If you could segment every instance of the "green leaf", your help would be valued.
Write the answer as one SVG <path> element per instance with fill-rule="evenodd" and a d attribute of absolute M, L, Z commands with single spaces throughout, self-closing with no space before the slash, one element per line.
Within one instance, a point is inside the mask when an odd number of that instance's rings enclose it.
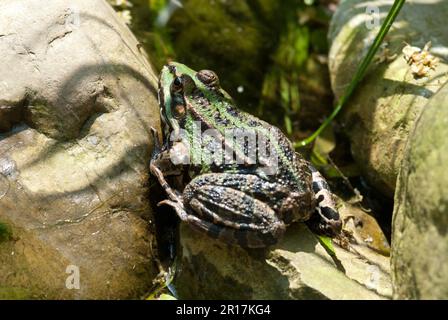
<path fill-rule="evenodd" d="M 292 132 L 292 123 L 290 117 L 287 115 L 285 115 L 284 118 L 285 126 L 287 133 L 287 134 L 291 134 Z"/>
<path fill-rule="evenodd" d="M 158 300 L 177 300 L 176 298 L 168 294 L 161 294 L 158 298 Z"/>
<path fill-rule="evenodd" d="M 327 127 L 322 133 L 319 137 L 318 136 L 313 147 L 313 153 L 315 153 L 321 158 L 323 158 L 323 164 L 327 164 L 329 162 L 325 159 L 327 159 L 329 155 L 334 149 L 336 144 L 335 142 L 335 138 L 333 130 L 333 128 L 329 127 Z"/>
<path fill-rule="evenodd" d="M 332 239 L 326 236 L 320 235 L 315 234 L 319 242 L 325 250 L 330 257 L 331 257 L 337 268 L 339 270 L 344 273 L 346 272 L 344 267 L 342 263 L 338 258 L 334 249 Z"/>
<path fill-rule="evenodd" d="M 332 239 L 329 237 L 321 235 L 316 235 L 320 243 L 324 248 L 330 256 L 336 256 L 336 254 L 333 246 Z"/>
<path fill-rule="evenodd" d="M 159 12 L 169 4 L 169 1 L 167 0 L 149 0 L 148 3 L 149 9 L 154 12 Z"/>

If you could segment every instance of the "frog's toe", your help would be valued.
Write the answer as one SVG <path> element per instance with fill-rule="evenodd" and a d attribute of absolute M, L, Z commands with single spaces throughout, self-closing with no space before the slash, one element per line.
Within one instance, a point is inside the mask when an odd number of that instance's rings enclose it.
<path fill-rule="evenodd" d="M 182 203 L 180 202 L 169 200 L 168 199 L 166 200 L 161 201 L 156 205 L 159 206 L 164 205 L 168 205 L 172 207 L 176 212 L 179 217 L 182 221 L 188 221 L 188 213 L 186 212 L 184 207 Z"/>
<path fill-rule="evenodd" d="M 220 240 L 229 244 L 235 244 L 247 248 L 263 248 L 275 244 L 284 233 L 286 228 L 282 220 L 277 219 L 274 211 L 263 203 L 255 199 L 250 199 L 242 193 L 241 198 L 245 198 L 253 204 L 251 216 L 253 220 L 244 221 L 244 216 L 232 207 L 232 203 L 237 205 L 237 200 L 226 202 L 223 200 L 215 204 L 216 212 L 212 211 L 202 202 L 195 198 L 191 199 L 189 204 L 193 211 L 199 214 L 201 218 L 191 215 L 188 218 L 188 222 L 194 227 L 205 233 L 209 236 Z M 261 220 L 254 218 L 264 216 Z M 239 191 L 233 190 L 234 192 L 239 193 Z M 226 192 L 221 193 L 226 194 Z"/>
<path fill-rule="evenodd" d="M 204 220 L 192 215 L 188 215 L 188 224 L 194 229 L 198 231 L 206 234 L 210 237 L 231 245 L 237 245 L 244 248 L 249 248 L 253 249 L 258 248 L 264 248 L 268 246 L 276 244 L 281 236 L 282 236 L 285 230 L 284 226 L 282 224 L 275 233 L 269 232 L 263 233 L 258 231 L 237 229 L 226 227 Z"/>

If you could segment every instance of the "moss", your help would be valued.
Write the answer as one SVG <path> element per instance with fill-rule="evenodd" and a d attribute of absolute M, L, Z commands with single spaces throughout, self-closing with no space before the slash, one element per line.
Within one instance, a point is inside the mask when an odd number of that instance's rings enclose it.
<path fill-rule="evenodd" d="M 10 227 L 6 224 L 2 222 L 0 222 L 0 243 L 2 242 L 9 241 L 12 237 L 12 231 Z"/>
<path fill-rule="evenodd" d="M 30 299 L 32 295 L 29 293 L 27 289 L 16 287 L 0 287 L 0 300 L 23 300 Z"/>

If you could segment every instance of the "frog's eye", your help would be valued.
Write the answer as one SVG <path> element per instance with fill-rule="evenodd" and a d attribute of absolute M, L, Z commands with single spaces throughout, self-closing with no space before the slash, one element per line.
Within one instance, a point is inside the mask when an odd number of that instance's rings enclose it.
<path fill-rule="evenodd" d="M 182 79 L 180 77 L 176 77 L 174 80 L 174 85 L 177 86 L 181 86 L 182 84 Z"/>
<path fill-rule="evenodd" d="M 173 110 L 174 112 L 174 116 L 176 119 L 180 119 L 184 117 L 186 113 L 186 109 L 185 105 L 181 104 L 176 104 Z"/>
<path fill-rule="evenodd" d="M 181 77 L 175 77 L 172 83 L 171 88 L 172 92 L 177 93 L 181 92 L 183 88 L 183 83 Z"/>
<path fill-rule="evenodd" d="M 210 70 L 202 70 L 196 73 L 198 74 L 196 75 L 197 79 L 207 86 L 213 88 L 218 88 L 219 86 L 219 80 L 217 74 Z"/>

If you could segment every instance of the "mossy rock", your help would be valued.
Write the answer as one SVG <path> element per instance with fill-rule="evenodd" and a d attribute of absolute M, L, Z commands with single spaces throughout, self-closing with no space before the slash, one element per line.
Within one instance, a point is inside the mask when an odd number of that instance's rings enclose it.
<path fill-rule="evenodd" d="M 363 239 L 367 234 L 379 240 L 384 238 L 377 224 L 362 211 L 347 204 L 341 208 L 341 214 L 345 221 L 354 217 L 366 227 L 360 233 L 357 226 L 350 229 L 360 241 L 356 244 L 352 243 L 352 252 L 336 245 L 333 246 L 339 262 L 334 261 L 319 242 L 317 238 L 304 224 L 298 223 L 291 225 L 283 238 L 274 246 L 264 249 L 252 250 L 224 244 L 192 229 L 183 222 L 180 228 L 180 239 L 181 249 L 178 256 L 177 269 L 174 285 L 181 299 L 334 299 L 390 299 L 392 294 L 388 256 L 379 254 L 380 246 L 374 249 L 366 245 Z"/>
<path fill-rule="evenodd" d="M 394 292 L 394 297 L 400 299 L 448 299 L 448 173 L 446 165 L 448 161 L 448 83 L 435 95 L 430 99 L 417 123 L 415 128 L 409 140 L 398 180 L 393 219 L 392 246 L 392 269 Z"/>
<path fill-rule="evenodd" d="M 448 80 L 448 28 L 444 28 L 448 14 L 448 1 L 438 1 L 410 0 L 406 2 L 384 41 L 388 51 L 381 51 L 372 64 L 363 82 L 359 85 L 353 98 L 348 102 L 343 113 L 339 119 L 345 132 L 351 141 L 351 153 L 369 182 L 385 195 L 393 198 L 397 176 L 403 158 L 404 146 L 417 118 L 430 97 Z M 333 17 L 329 35 L 331 46 L 329 58 L 332 87 L 336 97 L 341 97 L 378 32 L 380 26 L 369 28 L 372 16 L 365 12 L 370 8 L 378 8 L 382 22 L 391 6 L 392 0 L 378 0 L 372 1 L 346 0 L 341 3 Z M 437 66 L 423 77 L 415 77 L 405 60 L 402 50 L 407 43 L 422 48 L 428 41 L 432 42 L 431 53 L 441 59 Z"/>
<path fill-rule="evenodd" d="M 0 204 L 0 298 L 81 299 L 137 299 L 145 294 L 157 272 L 152 260 L 153 235 L 150 231 L 152 212 L 148 197 L 148 166 L 152 145 L 149 133 L 151 127 L 160 128 L 159 108 L 156 95 L 157 77 L 139 50 L 137 41 L 130 31 L 116 16 L 112 8 L 103 0 L 81 1 L 55 1 L 44 4 L 37 0 L 22 2 L 6 0 L 0 2 L 0 50 L 2 56 L 0 66 Z M 66 285 L 71 265 L 80 269 L 80 288 L 74 288 Z"/>

